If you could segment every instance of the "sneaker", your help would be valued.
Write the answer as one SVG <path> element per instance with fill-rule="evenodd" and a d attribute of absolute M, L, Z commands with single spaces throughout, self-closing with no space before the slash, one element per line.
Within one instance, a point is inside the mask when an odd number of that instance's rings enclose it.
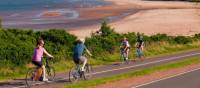
<path fill-rule="evenodd" d="M 48 82 L 50 80 L 46 79 L 43 79 L 44 82 Z"/>
<path fill-rule="evenodd" d="M 85 70 L 82 66 L 81 71 L 85 71 Z"/>

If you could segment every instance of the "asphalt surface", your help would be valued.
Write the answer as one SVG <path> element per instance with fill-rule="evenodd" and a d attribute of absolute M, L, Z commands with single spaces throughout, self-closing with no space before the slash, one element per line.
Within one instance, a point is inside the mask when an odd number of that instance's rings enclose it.
<path fill-rule="evenodd" d="M 135 88 L 200 88 L 200 69 L 197 70 L 195 70 L 187 73 L 181 74 L 177 76 L 166 79 L 160 80 L 156 82 L 155 82 L 145 85 L 138 87 Z"/>
<path fill-rule="evenodd" d="M 140 70 L 146 68 L 157 66 L 168 63 L 170 63 L 178 61 L 195 57 L 200 57 L 200 50 L 193 50 L 195 51 L 190 51 L 177 54 L 166 56 L 162 56 L 158 57 L 148 58 L 143 61 L 137 60 L 136 62 L 132 61 L 127 65 L 127 64 L 116 63 L 114 64 L 101 66 L 94 68 L 93 75 L 92 79 L 111 76 L 118 74 L 121 74 L 133 71 Z M 59 86 L 61 86 L 65 84 L 69 84 L 70 83 L 68 79 L 68 72 L 60 74 L 56 74 L 56 80 L 49 83 L 40 82 L 33 84 L 32 88 L 53 88 Z M 26 87 L 24 79 L 16 79 L 12 82 L 0 82 L 0 88 L 24 88 Z M 172 86 L 171 88 L 173 88 Z"/>

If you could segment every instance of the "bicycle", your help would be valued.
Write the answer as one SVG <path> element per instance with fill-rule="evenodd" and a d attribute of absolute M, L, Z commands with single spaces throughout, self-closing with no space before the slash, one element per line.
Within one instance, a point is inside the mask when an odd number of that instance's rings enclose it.
<path fill-rule="evenodd" d="M 80 78 L 81 79 L 87 80 L 91 78 L 92 76 L 92 74 L 93 70 L 91 65 L 87 63 L 87 65 L 86 63 L 84 70 L 85 68 L 85 71 L 81 71 L 81 65 L 79 64 L 71 68 L 71 70 L 69 72 L 69 81 L 73 83 L 77 82 Z"/>
<path fill-rule="evenodd" d="M 128 64 L 129 64 L 129 60 L 125 58 L 127 58 L 128 57 L 125 50 L 121 49 L 120 50 L 120 60 L 122 63 L 123 65 L 123 63 Z"/>
<path fill-rule="evenodd" d="M 41 82 L 43 78 L 42 75 L 42 68 L 34 67 L 36 68 L 32 68 L 29 70 L 28 71 L 26 75 L 26 79 L 25 79 L 27 87 L 30 88 L 32 84 L 37 82 Z M 49 61 L 47 61 L 51 58 L 47 58 L 46 60 L 45 58 L 45 64 L 44 64 L 46 69 L 46 73 L 49 80 L 52 81 L 54 80 L 55 76 L 55 69 L 51 66 L 49 65 Z M 41 74 L 37 74 L 39 70 L 40 72 L 41 70 Z"/>

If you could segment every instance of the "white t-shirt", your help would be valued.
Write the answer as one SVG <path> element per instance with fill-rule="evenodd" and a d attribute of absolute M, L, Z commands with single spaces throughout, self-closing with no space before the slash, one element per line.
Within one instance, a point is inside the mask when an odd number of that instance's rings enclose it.
<path fill-rule="evenodd" d="M 130 45 L 128 41 L 122 41 L 121 45 L 124 46 L 130 47 Z"/>

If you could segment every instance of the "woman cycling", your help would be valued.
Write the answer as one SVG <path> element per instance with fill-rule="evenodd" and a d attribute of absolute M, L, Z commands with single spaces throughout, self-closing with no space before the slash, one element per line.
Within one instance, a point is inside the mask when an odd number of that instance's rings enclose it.
<path fill-rule="evenodd" d="M 32 63 L 38 67 L 38 72 L 41 67 L 42 69 L 42 75 L 43 79 L 41 80 L 45 81 L 49 81 L 48 80 L 46 77 L 46 71 L 45 67 L 42 62 L 42 60 L 43 54 L 47 55 L 49 57 L 53 58 L 53 56 L 46 51 L 44 47 L 44 40 L 41 38 L 37 40 L 36 49 L 35 47 L 34 52 L 32 58 Z"/>

